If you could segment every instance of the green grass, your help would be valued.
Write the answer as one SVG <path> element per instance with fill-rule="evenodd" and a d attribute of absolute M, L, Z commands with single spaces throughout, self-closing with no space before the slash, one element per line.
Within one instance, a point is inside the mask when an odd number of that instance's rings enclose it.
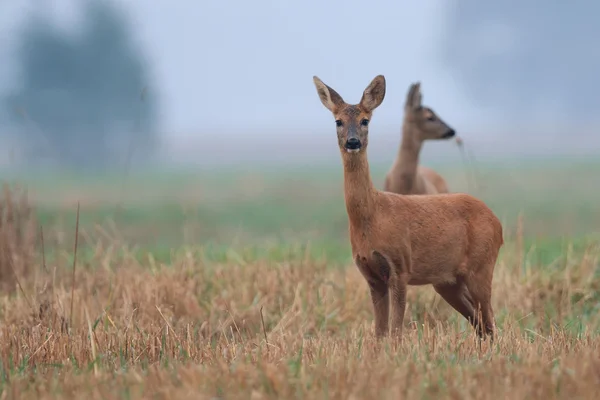
<path fill-rule="evenodd" d="M 341 166 L 334 164 L 329 166 L 210 170 L 152 171 L 131 174 L 127 179 L 120 175 L 84 176 L 73 174 L 12 177 L 27 186 L 35 203 L 41 224 L 47 228 L 59 226 L 66 232 L 74 231 L 76 202 L 81 201 L 81 229 L 95 238 L 99 234 L 98 225 L 107 231 L 112 225 L 116 240 L 138 248 L 138 253 L 150 252 L 158 259 L 167 261 L 175 250 L 183 246 L 203 246 L 209 249 L 207 257 L 218 259 L 225 257 L 232 248 L 241 249 L 253 257 L 280 257 L 297 243 L 310 244 L 308 252 L 314 257 L 325 256 L 334 263 L 348 262 L 347 217 L 343 197 L 342 174 Z M 506 164 L 477 163 L 477 188 L 468 185 L 463 165 L 433 165 L 446 178 L 452 190 L 468 192 L 482 198 L 502 220 L 508 235 L 514 234 L 518 215 L 523 214 L 526 244 L 534 261 L 544 265 L 550 263 L 564 254 L 568 242 L 580 247 L 597 238 L 600 230 L 600 185 L 594 185 L 600 172 L 600 163 L 589 160 L 535 161 L 512 161 Z M 381 187 L 387 166 L 374 165 L 371 170 L 376 186 Z"/>

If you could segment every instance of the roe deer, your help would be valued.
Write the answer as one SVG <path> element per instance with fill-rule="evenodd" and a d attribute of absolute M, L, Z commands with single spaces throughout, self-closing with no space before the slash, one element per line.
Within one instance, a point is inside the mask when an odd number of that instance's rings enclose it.
<path fill-rule="evenodd" d="M 373 112 L 383 101 L 387 84 L 383 75 L 377 75 L 364 91 L 360 103 L 353 105 L 346 103 L 339 94 L 314 75 L 313 80 L 322 104 L 333 113 L 336 125 L 338 144 L 343 163 L 345 204 L 349 220 L 349 235 L 354 262 L 368 284 L 374 309 L 375 329 L 377 338 L 388 335 L 391 302 L 391 328 L 394 335 L 401 335 L 405 310 L 407 285 L 433 285 L 437 293 L 472 324 L 481 339 L 488 333 L 494 340 L 495 323 L 491 301 L 492 281 L 495 263 L 503 240 L 502 226 L 498 218 L 484 202 L 470 195 L 458 193 L 439 195 L 403 195 L 377 190 L 372 183 L 367 156 L 369 122 Z"/>
<path fill-rule="evenodd" d="M 419 155 L 424 141 L 449 139 L 455 136 L 455 130 L 446 124 L 431 108 L 422 105 L 422 96 L 420 88 L 420 81 L 410 86 L 404 106 L 404 116 L 400 149 L 398 155 L 386 176 L 384 186 L 385 191 L 401 194 L 425 194 L 448 193 L 448 188 L 444 179 L 432 169 L 419 165 Z"/>

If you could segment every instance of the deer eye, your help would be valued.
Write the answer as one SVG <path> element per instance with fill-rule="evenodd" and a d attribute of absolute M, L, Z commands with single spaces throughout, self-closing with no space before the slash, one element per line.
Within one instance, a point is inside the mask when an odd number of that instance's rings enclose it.
<path fill-rule="evenodd" d="M 341 127 L 343 124 L 344 123 L 340 120 L 336 120 L 335 122 L 337 127 Z"/>
<path fill-rule="evenodd" d="M 427 119 L 429 121 L 433 121 L 431 122 L 435 121 L 435 117 L 432 115 L 430 116 L 428 116 Z"/>
<path fill-rule="evenodd" d="M 361 121 L 361 125 L 364 126 L 368 126 L 369 120 L 367 119 L 362 119 Z"/>

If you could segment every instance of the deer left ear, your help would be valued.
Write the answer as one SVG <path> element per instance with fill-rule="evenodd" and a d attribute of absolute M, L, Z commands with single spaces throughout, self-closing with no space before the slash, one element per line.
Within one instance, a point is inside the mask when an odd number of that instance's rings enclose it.
<path fill-rule="evenodd" d="M 380 106 L 384 99 L 386 91 L 386 83 L 384 75 L 377 75 L 372 81 L 369 85 L 364 91 L 361 99 L 360 104 L 363 108 L 370 112 Z"/>
<path fill-rule="evenodd" d="M 405 108 L 415 110 L 421 107 L 422 103 L 421 85 L 419 81 L 411 85 L 408 92 L 405 104 Z"/>
<path fill-rule="evenodd" d="M 344 101 L 340 95 L 333 89 L 324 83 L 316 76 L 314 76 L 313 81 L 317 90 L 319 97 L 323 105 L 333 113 L 338 112 L 336 111 L 344 105 Z"/>

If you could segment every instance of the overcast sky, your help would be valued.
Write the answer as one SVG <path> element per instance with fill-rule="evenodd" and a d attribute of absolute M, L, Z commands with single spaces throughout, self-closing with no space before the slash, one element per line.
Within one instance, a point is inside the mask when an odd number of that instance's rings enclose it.
<path fill-rule="evenodd" d="M 339 92 L 347 102 L 358 102 L 364 89 L 376 74 L 385 74 L 387 82 L 387 94 L 382 106 L 376 112 L 371 128 L 380 137 L 378 145 L 390 149 L 387 154 L 395 153 L 399 137 L 403 103 L 409 84 L 420 79 L 425 102 L 460 132 L 476 141 L 496 134 L 495 130 L 505 122 L 501 110 L 488 110 L 470 102 L 447 69 L 441 67 L 436 57 L 444 27 L 445 0 L 398 1 L 386 0 L 285 1 L 279 0 L 181 0 L 161 1 L 139 0 L 114 0 L 129 12 L 139 41 L 150 60 L 155 87 L 161 94 L 161 130 L 181 144 L 209 136 L 242 133 L 248 136 L 268 136 L 285 141 L 291 135 L 330 135 L 322 139 L 323 146 L 335 146 L 333 118 L 319 101 L 311 77 L 316 75 Z M 65 27 L 77 25 L 77 0 L 9 0 L 0 4 L 0 59 L 9 56 L 15 37 L 15 29 L 32 7 L 46 6 Z M 0 67 L 0 85 L 10 85 L 10 66 L 3 63 Z"/>

